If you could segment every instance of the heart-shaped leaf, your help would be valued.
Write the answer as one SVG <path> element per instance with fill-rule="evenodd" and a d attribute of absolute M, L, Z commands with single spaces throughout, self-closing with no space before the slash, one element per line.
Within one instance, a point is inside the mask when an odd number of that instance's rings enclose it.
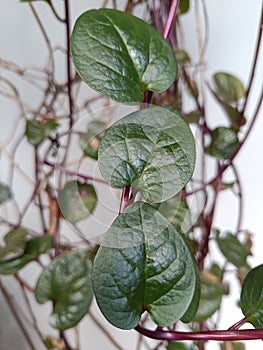
<path fill-rule="evenodd" d="M 153 108 L 140 110 L 125 117 L 111 126 L 105 133 L 105 135 L 101 142 L 98 155 L 99 167 L 103 176 L 112 187 L 121 188 L 131 185 L 139 189 L 144 199 L 149 202 L 154 203 L 162 202 L 178 193 L 186 184 L 192 176 L 195 164 L 195 142 L 191 131 L 188 125 L 178 112 L 159 107 L 153 107 Z"/>
<path fill-rule="evenodd" d="M 212 137 L 211 141 L 209 145 L 206 149 L 206 152 L 212 156 L 213 156 L 220 159 L 229 159 L 233 154 L 235 152 L 239 145 L 239 141 L 238 137 L 237 132 L 234 128 L 220 127 L 218 127 L 212 131 L 211 137 Z"/>
<path fill-rule="evenodd" d="M 156 92 L 162 92 L 171 86 L 175 80 L 177 73 L 177 67 L 174 54 L 172 49 L 157 30 L 142 20 L 130 14 L 115 10 L 106 8 L 97 10 L 90 10 L 82 14 L 77 20 L 74 27 L 71 40 L 71 50 L 74 64 L 78 72 L 82 78 L 90 87 L 104 95 L 120 102 L 129 103 L 135 102 L 138 103 L 143 101 L 145 89 Z"/>
<path fill-rule="evenodd" d="M 97 196 L 95 190 L 93 186 L 89 184 L 82 184 L 78 181 L 73 180 L 67 183 L 62 190 L 59 195 L 58 200 L 61 211 L 66 220 L 72 223 L 75 223 L 87 217 L 92 213 L 95 208 L 97 200 Z"/>
<path fill-rule="evenodd" d="M 229 232 L 228 232 L 223 236 L 225 237 L 221 237 L 217 234 L 216 240 L 219 247 L 222 253 L 226 258 L 227 260 L 238 268 L 245 265 L 246 264 L 246 260 L 249 254 L 248 250 L 246 248 L 239 240 L 236 236 Z"/>
<path fill-rule="evenodd" d="M 243 314 L 244 314 L 249 322 L 256 328 L 263 328 L 263 292 L 262 294 L 263 286 L 263 265 L 260 265 L 250 270 L 245 279 L 242 286 L 240 303 Z"/>
<path fill-rule="evenodd" d="M 137 325 L 144 309 L 148 310 L 156 324 L 163 326 L 167 326 L 182 318 L 186 313 L 189 318 L 195 314 L 198 304 L 199 286 L 197 270 L 191 254 L 183 238 L 173 226 L 156 210 L 147 203 L 137 202 L 127 208 L 114 222 L 106 234 L 95 258 L 93 273 L 93 285 L 96 298 L 101 311 L 109 322 L 122 329 L 131 329 Z M 194 300 L 195 305 L 191 306 Z"/>
<path fill-rule="evenodd" d="M 54 120 L 48 120 L 43 122 L 36 120 L 28 120 L 26 124 L 26 129 L 25 134 L 27 138 L 29 143 L 35 146 L 37 146 L 41 144 L 49 135 L 51 131 L 55 130 L 58 126 L 59 124 Z"/>
<path fill-rule="evenodd" d="M 85 315 L 88 311 L 92 300 L 93 295 L 91 275 L 93 255 L 88 251 L 81 251 L 81 250 L 63 254 L 53 260 L 49 266 L 42 273 L 37 283 L 35 291 L 35 297 L 39 303 L 44 303 L 47 301 L 53 301 L 55 306 L 51 321 L 52 326 L 60 330 L 64 330 L 75 326 Z"/>
<path fill-rule="evenodd" d="M 10 190 L 9 186 L 8 186 L 5 184 L 1 182 L 0 183 L 0 205 L 7 201 L 8 200 L 12 198 L 12 194 Z"/>
<path fill-rule="evenodd" d="M 245 90 L 243 84 L 239 79 L 232 75 L 224 72 L 219 72 L 213 75 L 215 85 L 216 83 L 217 92 L 219 96 L 222 101 L 227 103 L 236 102 L 240 99 L 245 95 Z"/>

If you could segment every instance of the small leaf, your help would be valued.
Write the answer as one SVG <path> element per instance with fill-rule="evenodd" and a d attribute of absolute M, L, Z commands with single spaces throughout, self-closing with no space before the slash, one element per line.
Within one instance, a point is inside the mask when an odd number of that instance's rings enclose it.
<path fill-rule="evenodd" d="M 222 127 L 218 127 L 212 131 L 211 137 L 212 137 L 210 145 L 206 148 L 206 152 L 212 156 L 213 156 L 220 159 L 229 159 L 237 149 L 239 145 L 239 141 L 237 133 L 233 128 Z"/>
<path fill-rule="evenodd" d="M 180 0 L 179 6 L 180 14 L 183 14 L 189 11 L 190 4 L 190 0 Z"/>
<path fill-rule="evenodd" d="M 262 294 L 263 286 L 263 265 L 259 265 L 248 272 L 243 284 L 241 292 L 241 298 L 240 303 L 243 314 L 244 314 L 249 322 L 256 328 L 263 328 L 263 292 Z"/>
<path fill-rule="evenodd" d="M 200 119 L 200 113 L 197 111 L 191 111 L 193 112 L 186 113 L 185 112 L 184 117 L 188 123 L 193 123 L 198 124 Z"/>
<path fill-rule="evenodd" d="M 29 255 L 36 258 L 36 257 L 47 252 L 54 247 L 54 240 L 52 236 L 50 236 L 44 235 L 46 236 L 42 236 L 34 238 L 33 238 L 27 241 L 25 249 L 25 254 Z"/>
<path fill-rule="evenodd" d="M 48 120 L 43 124 L 44 132 L 44 136 L 47 137 L 50 135 L 50 132 L 55 130 L 59 125 L 55 120 L 50 119 Z"/>
<path fill-rule="evenodd" d="M 218 95 L 222 100 L 223 102 L 230 103 L 236 102 L 240 99 L 245 96 L 245 90 L 243 84 L 239 79 L 232 75 L 227 73 L 221 72 L 217 72 L 219 73 L 214 74 L 213 78 L 216 85 Z"/>
<path fill-rule="evenodd" d="M 164 201 L 178 193 L 186 184 L 192 176 L 195 164 L 195 144 L 192 133 L 188 125 L 178 112 L 159 107 L 154 107 L 147 109 L 143 109 L 126 116 L 111 126 L 106 132 L 99 149 L 98 157 L 99 167 L 104 178 L 112 187 L 121 188 L 131 185 L 140 190 L 143 197 L 146 201 L 153 203 L 159 203 Z"/>
<path fill-rule="evenodd" d="M 85 155 L 92 158 L 97 160 L 98 158 L 98 151 L 100 144 L 100 142 L 104 134 L 104 132 L 103 132 L 106 128 L 106 123 L 105 123 L 101 121 L 92 121 L 88 124 L 87 129 L 87 133 L 84 134 L 84 133 L 80 135 L 80 145 Z"/>
<path fill-rule="evenodd" d="M 190 58 L 188 54 L 185 50 L 179 50 L 177 49 L 173 52 L 175 52 L 175 56 L 178 63 L 188 63 L 190 62 Z"/>
<path fill-rule="evenodd" d="M 177 67 L 174 53 L 171 47 L 168 43 L 156 29 L 142 20 L 130 14 L 116 10 L 103 8 L 98 10 L 90 10 L 82 14 L 77 20 L 74 27 L 71 40 L 71 50 L 74 64 L 78 72 L 84 81 L 93 89 L 119 102 L 130 103 L 139 103 L 143 101 L 145 89 L 156 92 L 163 92 L 172 85 L 175 80 L 177 73 Z"/>
<path fill-rule="evenodd" d="M 8 200 L 12 198 L 12 194 L 10 188 L 5 184 L 1 182 L 0 183 L 0 205 L 7 201 Z"/>
<path fill-rule="evenodd" d="M 82 184 L 79 182 L 74 180 L 67 183 L 62 190 L 59 195 L 58 200 L 61 211 L 66 220 L 72 223 L 75 223 L 79 221 L 88 217 L 92 213 L 95 208 L 97 200 L 97 196 L 95 190 L 93 186 L 89 184 Z"/>
<path fill-rule="evenodd" d="M 93 288 L 100 309 L 109 322 L 122 329 L 130 329 L 138 324 L 143 309 L 148 310 L 155 323 L 161 326 L 168 326 L 180 319 L 188 312 L 193 301 L 197 304 L 190 308 L 192 316 L 198 307 L 199 286 L 197 269 L 192 256 L 183 238 L 169 222 L 157 211 L 147 203 L 137 202 L 130 206 L 115 220 L 105 236 L 95 258 L 93 272 Z"/>
<path fill-rule="evenodd" d="M 37 146 L 42 143 L 45 137 L 43 128 L 42 124 L 38 121 L 34 120 L 28 120 L 26 124 L 26 135 L 29 143 L 35 146 Z"/>
<path fill-rule="evenodd" d="M 16 273 L 26 265 L 34 260 L 34 257 L 33 257 L 29 255 L 21 255 L 23 256 L 9 260 L 3 261 L 5 262 L 0 262 L 0 274 L 10 275 Z"/>
<path fill-rule="evenodd" d="M 85 315 L 88 311 L 92 300 L 93 295 L 91 279 L 91 275 L 93 255 L 87 251 L 75 251 L 61 255 L 54 259 L 48 267 L 44 269 L 37 283 L 35 291 L 35 297 L 39 303 L 44 303 L 48 301 L 53 301 L 55 306 L 51 321 L 52 326 L 60 330 L 64 330 L 75 326 Z"/>
<path fill-rule="evenodd" d="M 234 265 L 239 268 L 240 267 L 246 265 L 246 260 L 248 256 L 248 252 L 245 246 L 240 242 L 236 236 L 229 232 L 227 232 L 223 238 L 220 238 L 217 234 L 216 240 L 219 247 L 223 255 L 224 255 L 228 262 L 232 263 Z"/>
<path fill-rule="evenodd" d="M 215 313 L 220 307 L 222 299 L 223 293 L 222 287 L 220 282 L 214 274 L 206 272 L 202 274 L 200 281 L 201 281 L 201 293 L 199 306 L 196 314 L 194 318 L 195 322 L 201 322 L 205 321 Z"/>
<path fill-rule="evenodd" d="M 27 233 L 25 229 L 20 228 L 18 228 L 8 232 L 4 237 L 5 248 L 0 249 L 0 263 L 19 257 L 23 255 L 26 245 L 26 237 Z"/>

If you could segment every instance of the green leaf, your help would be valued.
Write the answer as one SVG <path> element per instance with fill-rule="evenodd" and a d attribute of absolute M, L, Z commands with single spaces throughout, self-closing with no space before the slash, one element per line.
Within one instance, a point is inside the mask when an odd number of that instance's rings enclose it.
<path fill-rule="evenodd" d="M 105 135 L 101 142 L 98 155 L 99 167 L 103 176 L 112 187 L 121 188 L 131 185 L 140 190 L 143 197 L 146 201 L 153 203 L 162 202 L 178 193 L 186 184 L 192 176 L 195 164 L 195 144 L 193 136 L 188 124 L 184 120 L 178 112 L 159 107 L 154 107 L 149 109 L 144 109 L 133 113 L 123 118 L 111 126 L 105 133 Z"/>
<path fill-rule="evenodd" d="M 236 102 L 243 97 L 244 97 L 245 93 L 245 89 L 242 82 L 239 79 L 232 75 L 224 72 L 219 72 L 215 74 L 214 74 L 213 78 L 216 85 L 217 93 L 222 101 L 227 103 L 231 103 Z"/>
<path fill-rule="evenodd" d="M 51 131 L 55 130 L 59 124 L 56 121 L 52 120 L 48 120 L 43 122 L 35 120 L 27 120 L 25 133 L 29 143 L 35 146 L 37 146 L 41 144 L 49 135 Z"/>
<path fill-rule="evenodd" d="M 193 112 L 186 113 L 185 112 L 184 117 L 188 123 L 193 123 L 198 124 L 200 119 L 200 113 L 197 111 L 191 111 Z"/>
<path fill-rule="evenodd" d="M 159 208 L 159 212 L 181 232 L 185 233 L 190 229 L 192 225 L 191 218 L 191 214 L 188 206 L 186 201 L 178 197 L 174 197 L 162 203 Z"/>
<path fill-rule="evenodd" d="M 43 139 L 44 141 L 45 135 L 44 137 L 43 127 L 39 121 L 33 120 L 28 120 L 26 124 L 26 135 L 29 143 L 35 146 L 37 146 L 42 143 Z"/>
<path fill-rule="evenodd" d="M 0 259 L 0 274 L 13 274 L 17 272 L 29 263 L 33 261 L 40 255 L 50 250 L 53 246 L 53 237 L 49 236 L 43 236 L 31 239 L 26 241 L 26 233 L 23 229 L 19 228 L 10 232 L 6 235 L 7 241 L 5 237 L 6 245 L 4 249 L 6 254 L 4 258 Z"/>
<path fill-rule="evenodd" d="M 8 232 L 4 237 L 5 248 L 0 249 L 0 263 L 2 263 L 8 260 L 19 257 L 23 255 L 26 245 L 26 237 L 27 233 L 25 229 L 20 228 L 18 228 Z"/>
<path fill-rule="evenodd" d="M 12 198 L 12 194 L 10 188 L 5 184 L 1 182 L 0 183 L 0 205 L 7 201 L 8 200 Z"/>
<path fill-rule="evenodd" d="M 180 63 L 189 63 L 191 61 L 189 56 L 187 52 L 188 51 L 176 49 L 174 51 L 176 59 L 177 62 Z"/>
<path fill-rule="evenodd" d="M 201 279 L 201 294 L 199 306 L 196 314 L 194 318 L 195 322 L 202 322 L 206 320 L 214 314 L 220 307 L 222 299 L 223 294 L 223 290 L 220 281 L 211 273 L 206 272 L 202 274 Z"/>
<path fill-rule="evenodd" d="M 115 220 L 105 236 L 95 258 L 93 272 L 93 288 L 100 309 L 109 322 L 122 329 L 130 329 L 136 326 L 144 309 L 148 310 L 155 323 L 161 326 L 168 326 L 182 318 L 189 309 L 193 300 L 197 305 L 191 308 L 191 314 L 197 309 L 199 291 L 199 283 L 197 271 L 193 258 L 183 238 L 173 226 L 157 211 L 147 203 L 137 202 L 130 206 Z"/>
<path fill-rule="evenodd" d="M 82 14 L 77 20 L 74 27 L 71 40 L 71 50 L 74 64 L 78 72 L 82 78 L 90 87 L 108 97 L 120 102 L 129 103 L 138 103 L 143 101 L 144 97 L 144 91 L 148 90 L 156 92 L 163 92 L 172 85 L 175 80 L 177 73 L 177 67 L 174 53 L 171 47 L 168 43 L 156 29 L 137 17 L 127 13 L 111 9 L 90 10 Z"/>
<path fill-rule="evenodd" d="M 206 152 L 212 156 L 213 156 L 220 159 L 229 159 L 237 149 L 239 145 L 239 141 L 238 136 L 236 130 L 232 128 L 222 127 L 218 127 L 212 131 L 210 145 L 206 148 Z"/>
<path fill-rule="evenodd" d="M 59 205 L 62 213 L 66 220 L 72 223 L 75 223 L 79 221 L 88 217 L 92 213 L 95 208 L 97 200 L 97 196 L 95 190 L 93 186 L 89 184 L 82 184 L 78 181 L 73 180 L 67 183 L 61 191 L 58 198 Z"/>
<path fill-rule="evenodd" d="M 246 260 L 248 256 L 248 252 L 246 248 L 239 240 L 236 236 L 229 232 L 227 232 L 223 238 L 219 237 L 219 235 L 217 235 L 216 240 L 219 247 L 223 255 L 224 255 L 228 262 L 232 263 L 234 265 L 239 268 L 240 267 L 246 265 Z"/>
<path fill-rule="evenodd" d="M 256 328 L 263 328 L 263 292 L 262 294 L 263 286 L 263 265 L 260 265 L 249 271 L 246 277 L 242 286 L 240 303 L 243 314 L 244 314 L 249 322 Z"/>
<path fill-rule="evenodd" d="M 97 160 L 98 158 L 98 151 L 100 143 L 101 140 L 104 134 L 104 130 L 106 129 L 106 123 L 105 123 L 101 121 L 90 121 L 92 122 L 88 123 L 87 129 L 87 133 L 82 133 L 80 136 L 80 145 L 85 155 L 92 158 Z"/>
<path fill-rule="evenodd" d="M 35 289 L 35 297 L 39 303 L 44 303 L 48 301 L 53 301 L 55 306 L 51 319 L 52 326 L 60 330 L 64 330 L 75 326 L 85 315 L 88 311 L 92 300 L 93 295 L 91 279 L 91 275 L 93 255 L 87 251 L 72 251 L 59 256 L 51 262 L 49 266 L 45 268 L 43 272 L 40 276 Z"/>
<path fill-rule="evenodd" d="M 42 236 L 34 238 L 33 238 L 27 241 L 25 249 L 25 254 L 29 255 L 36 258 L 36 257 L 47 252 L 54 247 L 54 239 L 52 236 L 44 235 L 46 236 Z"/>
<path fill-rule="evenodd" d="M 174 341 L 170 341 L 167 346 L 166 350 L 194 350 L 195 348 L 191 346 L 192 347 L 188 347 L 190 346 L 182 342 Z"/>
<path fill-rule="evenodd" d="M 180 0 L 179 6 L 180 14 L 183 14 L 189 11 L 190 4 L 190 0 Z"/>

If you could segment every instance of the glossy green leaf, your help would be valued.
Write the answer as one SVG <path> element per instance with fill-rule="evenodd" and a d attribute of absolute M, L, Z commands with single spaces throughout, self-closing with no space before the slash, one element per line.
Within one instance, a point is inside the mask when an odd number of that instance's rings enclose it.
<path fill-rule="evenodd" d="M 18 228 L 8 232 L 4 237 L 5 248 L 4 246 L 1 250 L 0 248 L 0 263 L 2 263 L 8 260 L 19 257 L 19 256 L 23 255 L 26 245 L 26 237 L 27 233 L 25 229 L 20 228 Z"/>
<path fill-rule="evenodd" d="M 180 14 L 183 14 L 189 11 L 190 5 L 190 0 L 180 0 L 179 6 Z"/>
<path fill-rule="evenodd" d="M 247 275 L 242 286 L 240 303 L 241 307 L 243 313 L 251 324 L 256 328 L 263 328 L 263 292 L 262 294 L 263 286 L 263 265 L 259 265 L 251 270 Z"/>
<path fill-rule="evenodd" d="M 196 314 L 194 318 L 195 322 L 201 322 L 205 321 L 215 313 L 220 307 L 222 299 L 223 293 L 222 287 L 220 282 L 217 277 L 210 273 L 204 273 L 201 277 L 200 281 L 201 281 L 200 287 L 201 289 L 201 293 L 199 306 Z"/>
<path fill-rule="evenodd" d="M 195 305 L 191 309 L 192 317 L 198 306 L 199 282 L 195 263 L 189 250 L 183 238 L 173 226 L 156 210 L 147 203 L 137 202 L 127 208 L 114 222 L 106 234 L 95 258 L 93 273 L 93 282 L 94 292 L 100 309 L 109 322 L 122 329 L 130 329 L 138 324 L 143 309 L 147 309 L 155 323 L 162 326 L 167 326 L 182 318 L 189 309 L 194 299 Z"/>
<path fill-rule="evenodd" d="M 174 54 L 172 48 L 156 29 L 142 20 L 130 14 L 115 10 L 106 8 L 97 10 L 90 10 L 82 14 L 77 20 L 74 27 L 71 40 L 71 50 L 74 64 L 78 72 L 82 78 L 90 87 L 104 95 L 120 102 L 129 103 L 138 103 L 143 101 L 145 90 L 160 92 L 164 91 L 172 85 L 175 80 L 177 73 L 177 67 Z"/>
<path fill-rule="evenodd" d="M 232 75 L 227 73 L 222 72 L 218 72 L 213 76 L 217 91 L 217 93 L 222 101 L 228 103 L 236 102 L 240 99 L 245 96 L 245 90 L 243 84 L 239 79 Z"/>
<path fill-rule="evenodd" d="M 178 197 L 174 197 L 162 203 L 159 208 L 159 212 L 181 232 L 185 233 L 190 229 L 192 225 L 191 218 L 191 214 L 188 206 L 185 200 L 182 199 Z"/>
<path fill-rule="evenodd" d="M 238 267 L 244 266 L 246 264 L 246 260 L 248 256 L 248 252 L 246 248 L 239 240 L 236 236 L 229 232 L 228 232 L 223 236 L 225 237 L 219 237 L 221 236 L 217 235 L 216 240 L 219 247 L 222 253 L 225 257 L 227 261 Z"/>
<path fill-rule="evenodd" d="M 218 127 L 212 131 L 210 145 L 206 148 L 206 152 L 212 156 L 213 156 L 220 159 L 226 159 L 230 158 L 237 149 L 239 145 L 239 141 L 238 136 L 236 130 L 232 128 L 222 127 Z"/>
<path fill-rule="evenodd" d="M 195 142 L 191 131 L 188 125 L 178 112 L 159 107 L 154 107 L 149 109 L 144 109 L 133 113 L 123 118 L 111 126 L 106 132 L 104 137 L 101 142 L 98 159 L 99 163 L 99 167 L 103 176 L 112 187 L 121 188 L 131 185 L 140 190 L 143 197 L 146 201 L 153 203 L 162 202 L 178 193 L 186 184 L 192 176 L 195 164 Z"/>
<path fill-rule="evenodd" d="M 87 133 L 82 133 L 80 136 L 80 145 L 85 155 L 92 158 L 97 160 L 98 158 L 98 151 L 101 139 L 102 139 L 104 132 L 103 132 L 106 128 L 106 123 L 105 123 L 101 121 L 92 121 L 88 124 L 87 129 Z"/>
<path fill-rule="evenodd" d="M 92 300 L 93 294 L 91 279 L 92 262 L 93 258 L 92 254 L 87 251 L 80 251 L 69 252 L 59 256 L 51 262 L 49 266 L 45 268 L 43 272 L 40 276 L 35 289 L 35 297 L 39 303 L 44 303 L 48 301 L 54 301 L 54 311 L 51 318 L 51 322 L 52 326 L 60 330 L 64 330 L 75 326 L 85 315 L 88 311 Z"/>
<path fill-rule="evenodd" d="M 97 200 L 97 196 L 95 190 L 93 186 L 89 184 L 82 184 L 78 181 L 73 180 L 67 183 L 61 191 L 58 198 L 60 209 L 65 219 L 72 223 L 75 223 L 79 221 L 88 217 L 92 213 L 95 208 Z"/>
<path fill-rule="evenodd" d="M 8 200 L 12 198 L 12 194 L 10 188 L 5 184 L 1 182 L 0 183 L 0 205 L 7 201 Z"/>

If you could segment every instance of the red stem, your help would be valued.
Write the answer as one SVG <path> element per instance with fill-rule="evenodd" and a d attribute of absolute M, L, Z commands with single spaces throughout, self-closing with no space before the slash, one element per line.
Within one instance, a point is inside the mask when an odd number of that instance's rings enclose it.
<path fill-rule="evenodd" d="M 167 21 L 163 32 L 163 36 L 168 42 L 172 32 L 177 11 L 179 4 L 180 1 L 178 0 L 172 0 L 168 16 Z"/>
<path fill-rule="evenodd" d="M 263 339 L 263 329 L 255 329 L 233 330 L 219 330 L 209 331 L 191 332 L 165 331 L 159 328 L 155 330 L 150 330 L 145 328 L 140 325 L 136 325 L 135 330 L 141 334 L 152 339 L 164 340 L 169 341 L 179 341 L 190 340 L 194 341 L 198 340 L 202 340 L 209 341 L 207 340 L 222 341 L 233 341 L 237 340 L 241 341 L 246 340 L 254 340 Z"/>

